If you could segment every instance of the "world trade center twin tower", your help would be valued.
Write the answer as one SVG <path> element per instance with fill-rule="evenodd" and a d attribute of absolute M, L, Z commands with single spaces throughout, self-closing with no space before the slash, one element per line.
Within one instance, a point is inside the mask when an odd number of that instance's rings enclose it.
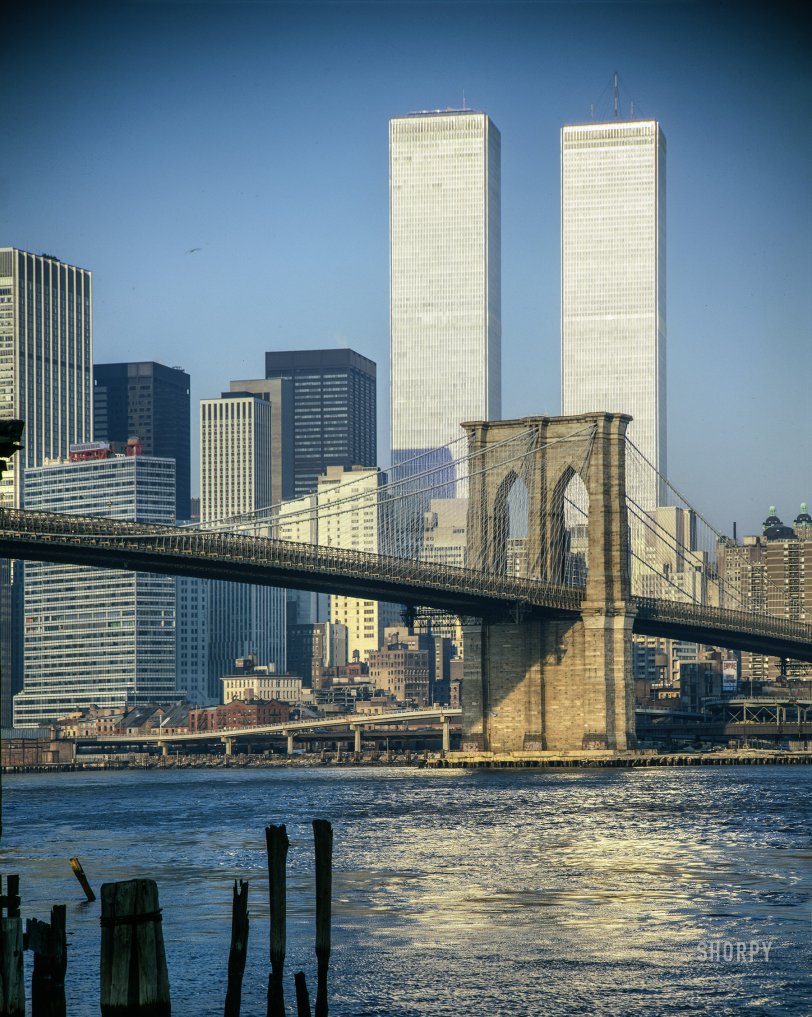
<path fill-rule="evenodd" d="M 390 408 L 392 464 L 395 471 L 423 469 L 432 456 L 442 459 L 445 445 L 461 436 L 460 422 L 501 418 L 501 138 L 487 114 L 468 110 L 419 112 L 390 120 Z M 569 414 L 598 411 L 625 412 L 634 417 L 629 435 L 652 464 L 665 473 L 665 139 L 656 120 L 614 121 L 568 126 L 561 131 L 561 351 L 562 413 Z M 536 357 L 527 357 L 527 369 L 542 372 L 552 367 L 541 336 Z M 654 486 L 644 496 L 649 510 L 658 504 Z"/>

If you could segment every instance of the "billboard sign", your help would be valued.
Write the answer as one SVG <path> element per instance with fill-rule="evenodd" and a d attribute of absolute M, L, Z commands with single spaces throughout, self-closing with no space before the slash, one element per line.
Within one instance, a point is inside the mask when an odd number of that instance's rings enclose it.
<path fill-rule="evenodd" d="M 722 662 L 722 690 L 723 694 L 730 693 L 735 693 L 738 689 L 738 662 L 735 660 L 726 660 Z"/>

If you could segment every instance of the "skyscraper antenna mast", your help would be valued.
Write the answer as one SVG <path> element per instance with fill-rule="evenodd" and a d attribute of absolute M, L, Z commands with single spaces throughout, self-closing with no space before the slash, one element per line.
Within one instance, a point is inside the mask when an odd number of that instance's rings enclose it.
<path fill-rule="evenodd" d="M 613 114 L 616 119 L 619 115 L 619 76 L 617 71 L 615 71 L 613 76 L 614 96 L 614 101 Z"/>

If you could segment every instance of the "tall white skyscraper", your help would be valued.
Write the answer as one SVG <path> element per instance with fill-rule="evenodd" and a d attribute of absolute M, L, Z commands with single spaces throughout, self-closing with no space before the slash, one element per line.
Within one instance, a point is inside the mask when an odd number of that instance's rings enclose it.
<path fill-rule="evenodd" d="M 420 453 L 441 447 L 461 435 L 459 424 L 465 420 L 498 419 L 501 414 L 501 278 L 500 133 L 485 113 L 464 110 L 416 113 L 390 120 L 390 396 L 392 462 L 393 468 Z"/>
<path fill-rule="evenodd" d="M 562 301 L 562 400 L 565 415 L 599 410 L 631 414 L 630 438 L 661 473 L 666 474 L 665 136 L 656 120 L 624 121 L 565 126 L 561 133 Z M 658 502 L 657 484 L 650 478 L 641 508 L 652 509 Z"/>

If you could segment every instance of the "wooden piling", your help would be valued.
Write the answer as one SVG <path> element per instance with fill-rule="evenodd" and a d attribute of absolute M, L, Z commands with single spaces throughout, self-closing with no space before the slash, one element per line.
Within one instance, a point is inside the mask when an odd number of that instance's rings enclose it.
<path fill-rule="evenodd" d="M 0 1016 L 5 1017 L 25 1017 L 25 1004 L 24 963 L 23 957 L 24 943 L 22 921 L 20 916 L 19 875 L 8 875 L 6 883 L 6 894 L 0 893 Z M 0 877 L 0 890 L 2 890 L 2 877 Z M 6 915 L 1 914 L 5 909 Z"/>
<path fill-rule="evenodd" d="M 67 963 L 66 922 L 66 905 L 56 905 L 51 909 L 51 924 L 30 918 L 26 923 L 24 946 L 33 952 L 34 958 L 31 987 L 31 1017 L 66 1017 L 65 978 Z"/>
<path fill-rule="evenodd" d="M 333 833 L 331 824 L 325 820 L 313 819 L 313 826 L 315 850 L 316 892 L 316 937 L 315 948 L 317 959 L 317 989 L 315 1011 L 315 1017 L 328 1017 L 327 979 L 331 946 L 331 914 Z"/>
<path fill-rule="evenodd" d="M 0 912 L 4 910 L 9 918 L 19 918 L 19 876 L 8 876 L 6 879 L 6 893 L 0 893 Z M 2 890 L 2 885 L 3 879 L 0 875 L 0 890 Z"/>
<path fill-rule="evenodd" d="M 246 961 L 246 954 L 249 929 L 249 922 L 247 905 L 248 893 L 248 881 L 240 881 L 239 887 L 235 879 L 233 890 L 231 943 L 228 964 L 228 984 L 223 1017 L 240 1017 L 242 983 Z"/>
<path fill-rule="evenodd" d="M 18 917 L 0 917 L 0 1016 L 5 1017 L 25 1017 L 25 995 L 23 957 L 23 939 L 22 920 Z"/>
<path fill-rule="evenodd" d="M 266 828 L 266 839 L 269 875 L 270 919 L 270 955 L 271 971 L 269 975 L 267 999 L 267 1017 L 285 1017 L 284 1000 L 283 975 L 286 945 L 286 858 L 289 845 L 285 824 L 278 826 L 270 826 Z"/>
<path fill-rule="evenodd" d="M 71 856 L 69 863 L 89 902 L 93 903 L 96 899 L 95 894 L 90 886 L 83 868 L 78 858 Z"/>
<path fill-rule="evenodd" d="M 101 888 L 101 1017 L 171 1017 L 169 984 L 156 882 L 149 879 L 135 879 L 127 881 L 103 884 Z"/>
<path fill-rule="evenodd" d="M 295 983 L 297 1006 L 297 1017 L 311 1017 L 311 1010 L 309 994 L 307 986 L 305 973 L 301 971 L 295 974 Z"/>

